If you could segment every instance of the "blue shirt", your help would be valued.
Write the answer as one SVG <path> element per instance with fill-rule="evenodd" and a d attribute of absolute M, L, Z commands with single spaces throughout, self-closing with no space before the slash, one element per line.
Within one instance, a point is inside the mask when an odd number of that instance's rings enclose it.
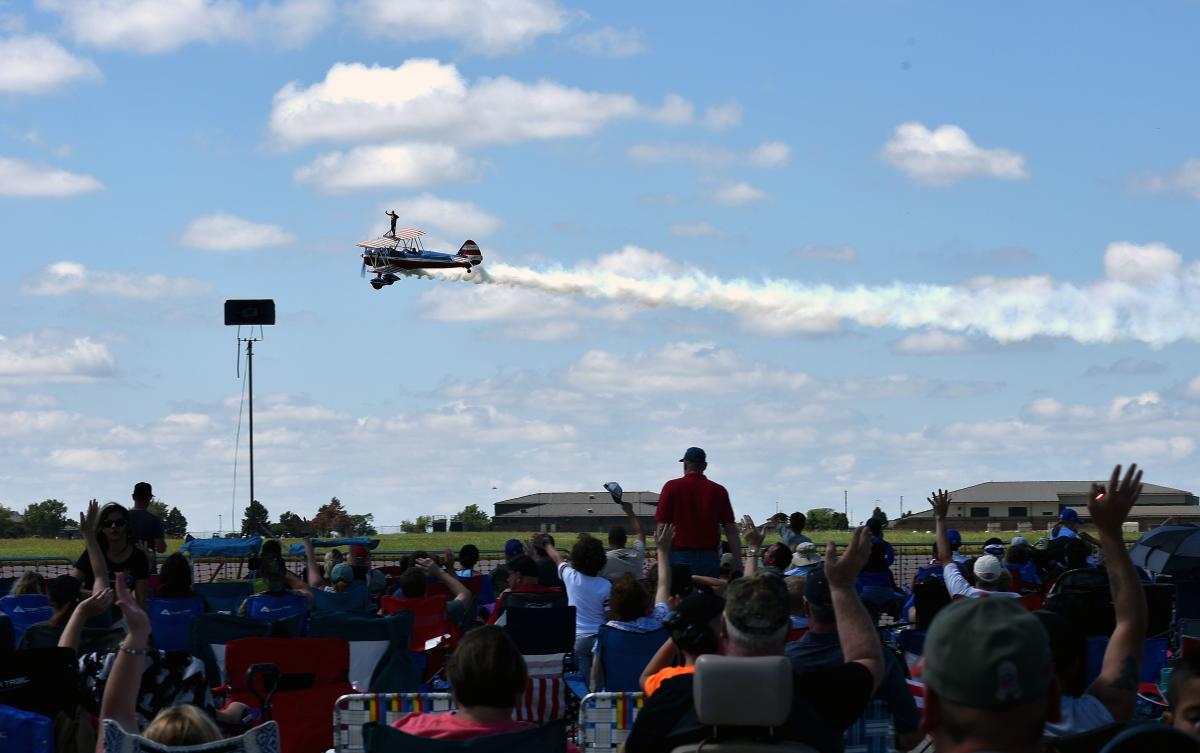
<path fill-rule="evenodd" d="M 813 543 L 810 538 L 802 534 L 795 533 L 788 525 L 784 524 L 779 526 L 778 530 L 782 543 L 794 551 L 797 546 L 802 543 Z"/>
<path fill-rule="evenodd" d="M 921 722 L 921 716 L 906 682 L 903 670 L 891 651 L 884 650 L 884 678 L 874 697 L 886 701 L 893 718 L 896 732 L 905 733 L 917 730 Z M 786 645 L 785 654 L 791 663 L 795 674 L 817 669 L 835 667 L 845 663 L 837 632 L 815 633 L 810 630 L 801 638 Z"/>

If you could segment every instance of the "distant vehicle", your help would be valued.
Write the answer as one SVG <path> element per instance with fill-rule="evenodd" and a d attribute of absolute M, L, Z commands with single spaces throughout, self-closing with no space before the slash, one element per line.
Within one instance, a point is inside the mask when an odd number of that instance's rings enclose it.
<path fill-rule="evenodd" d="M 424 250 L 420 239 L 424 232 L 419 229 L 410 227 L 390 232 L 375 239 L 357 244 L 362 250 L 362 273 L 364 278 L 369 267 L 374 276 L 369 282 L 376 291 L 396 282 L 402 274 L 417 270 L 431 269 L 464 268 L 469 274 L 473 266 L 482 264 L 483 259 L 478 245 L 472 240 L 465 241 L 456 255 Z"/>

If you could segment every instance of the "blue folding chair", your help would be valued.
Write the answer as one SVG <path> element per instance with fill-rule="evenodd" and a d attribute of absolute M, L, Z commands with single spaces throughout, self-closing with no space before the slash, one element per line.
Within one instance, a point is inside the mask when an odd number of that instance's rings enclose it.
<path fill-rule="evenodd" d="M 8 616 L 12 622 L 15 644 L 19 645 L 23 634 L 27 628 L 37 623 L 47 621 L 53 616 L 53 610 L 47 597 L 41 594 L 30 594 L 26 595 L 11 595 L 0 597 L 0 612 Z"/>
<path fill-rule="evenodd" d="M 409 646 L 413 628 L 413 616 L 411 612 L 403 611 L 387 617 L 346 614 L 317 614 L 312 617 L 308 634 L 310 638 L 338 638 L 348 641 L 350 648 L 350 666 L 348 679 L 358 692 L 385 693 L 417 692 L 422 677 L 410 657 Z"/>
<path fill-rule="evenodd" d="M 53 723 L 49 717 L 36 713 L 0 704 L 0 737 L 6 751 L 21 751 L 25 753 L 53 753 L 55 749 L 53 729 Z"/>
<path fill-rule="evenodd" d="M 354 613 L 362 614 L 369 612 L 368 591 L 365 582 L 357 582 L 344 592 L 332 592 L 319 589 L 312 591 L 313 600 L 312 607 L 313 614 Z"/>
<path fill-rule="evenodd" d="M 11 620 L 6 614 L 0 614 L 0 659 L 3 659 L 16 650 L 16 641 L 14 635 L 13 625 Z"/>
<path fill-rule="evenodd" d="M 258 622 L 272 623 L 293 618 L 300 618 L 299 638 L 307 635 L 308 620 L 310 607 L 309 600 L 303 595 L 292 593 L 273 594 L 269 593 L 260 593 L 246 598 L 245 616 Z"/>
<path fill-rule="evenodd" d="M 187 651 L 190 643 L 191 624 L 199 616 L 205 613 L 205 601 L 199 596 L 178 598 L 158 598 L 152 597 L 147 599 L 147 610 L 151 625 L 151 634 L 156 648 L 165 651 Z"/>
<path fill-rule="evenodd" d="M 231 582 L 229 583 L 195 583 L 192 590 L 204 599 L 210 612 L 221 612 L 235 615 L 243 601 L 254 593 L 252 584 L 248 582 Z"/>
<path fill-rule="evenodd" d="M 598 631 L 596 649 L 601 675 L 596 691 L 615 692 L 634 692 L 640 690 L 639 679 L 643 670 L 668 637 L 667 630 L 661 629 L 645 633 L 634 633 L 602 625 Z"/>

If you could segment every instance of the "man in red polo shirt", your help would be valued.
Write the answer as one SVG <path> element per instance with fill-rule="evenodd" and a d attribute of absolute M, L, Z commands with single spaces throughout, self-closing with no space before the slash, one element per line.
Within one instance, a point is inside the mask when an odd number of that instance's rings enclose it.
<path fill-rule="evenodd" d="M 741 548 L 740 540 L 727 490 L 704 475 L 707 466 L 705 450 L 691 446 L 680 461 L 684 467 L 683 477 L 666 482 L 662 489 L 656 513 L 657 523 L 674 523 L 676 531 L 670 557 L 672 565 L 689 565 L 692 574 L 716 578 L 720 576 L 720 535 L 723 527 L 731 550 L 740 559 Z"/>

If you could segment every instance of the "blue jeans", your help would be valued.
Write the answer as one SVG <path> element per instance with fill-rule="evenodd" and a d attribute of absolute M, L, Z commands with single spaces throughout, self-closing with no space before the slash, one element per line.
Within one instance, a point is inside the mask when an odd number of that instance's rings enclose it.
<path fill-rule="evenodd" d="M 720 556 L 716 549 L 710 550 L 688 550 L 672 549 L 670 553 L 670 565 L 686 565 L 690 567 L 692 575 L 697 575 L 715 578 L 720 578 Z"/>

